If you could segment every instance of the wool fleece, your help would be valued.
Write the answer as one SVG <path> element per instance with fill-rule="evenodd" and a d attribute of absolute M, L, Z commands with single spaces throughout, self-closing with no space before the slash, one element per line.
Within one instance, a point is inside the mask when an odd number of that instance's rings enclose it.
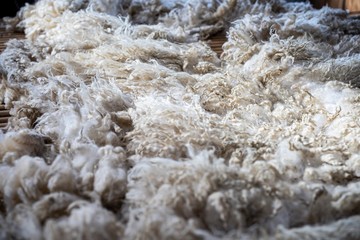
<path fill-rule="evenodd" d="M 360 239 L 360 78 L 360 20 L 349 16 L 345 11 L 326 8 L 315 10 L 309 3 L 288 3 L 282 0 L 184 0 L 180 1 L 106 0 L 39 0 L 33 5 L 25 5 L 13 19 L 5 19 L 8 28 L 22 28 L 26 36 L 24 40 L 10 40 L 0 58 L 1 85 L 0 98 L 10 110 L 11 114 L 6 133 L 0 131 L 0 239 L 299 239 Z M 227 39 L 220 58 L 207 44 L 205 38 L 219 31 L 226 31 Z"/>

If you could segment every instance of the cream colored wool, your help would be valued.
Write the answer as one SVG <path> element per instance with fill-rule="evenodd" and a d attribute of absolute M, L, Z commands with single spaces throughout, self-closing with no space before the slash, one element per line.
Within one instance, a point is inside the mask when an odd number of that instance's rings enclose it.
<path fill-rule="evenodd" d="M 1 83 L 0 96 L 12 112 L 7 133 L 0 133 L 0 238 L 51 239 L 282 239 L 358 239 L 360 162 L 359 121 L 360 21 L 348 17 L 346 12 L 325 8 L 315 11 L 309 4 L 278 1 L 181 1 L 177 3 L 166 1 L 100 1 L 40 0 L 33 6 L 26 6 L 14 21 L 25 29 L 26 40 L 11 40 L 0 58 L 0 69 L 5 78 Z M 221 60 L 203 41 L 195 41 L 222 29 L 227 31 L 228 37 Z"/>

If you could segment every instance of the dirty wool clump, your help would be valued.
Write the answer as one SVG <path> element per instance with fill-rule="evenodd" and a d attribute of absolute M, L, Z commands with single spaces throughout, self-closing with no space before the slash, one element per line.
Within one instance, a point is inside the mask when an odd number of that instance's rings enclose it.
<path fill-rule="evenodd" d="M 0 97 L 12 114 L 6 132 L 0 132 L 0 239 L 256 239 L 360 239 L 360 209 L 360 157 L 359 153 L 360 113 L 360 21 L 349 17 L 346 12 L 327 8 L 316 10 L 306 3 L 287 3 L 280 1 L 102 1 L 40 0 L 34 5 L 28 5 L 20 11 L 17 17 L 8 22 L 24 28 L 26 39 L 9 41 L 5 50 L 0 56 L 0 70 L 3 77 L 0 87 Z M 228 39 L 220 58 L 202 41 L 194 41 L 219 30 L 226 30 Z"/>

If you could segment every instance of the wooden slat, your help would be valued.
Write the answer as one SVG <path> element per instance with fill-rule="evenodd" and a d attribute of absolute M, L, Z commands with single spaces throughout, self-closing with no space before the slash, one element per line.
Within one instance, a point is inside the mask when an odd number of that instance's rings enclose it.
<path fill-rule="evenodd" d="M 9 110 L 0 110 L 0 117 L 9 117 L 10 115 Z"/>
<path fill-rule="evenodd" d="M 325 3 L 330 7 L 335 8 L 339 8 L 343 9 L 345 5 L 345 0 L 329 0 Z"/>
<path fill-rule="evenodd" d="M 221 55 L 223 51 L 222 47 L 223 45 L 226 41 L 227 40 L 226 37 L 225 33 L 219 33 L 219 34 L 212 36 L 209 39 L 209 44 L 212 50 L 217 53 L 218 57 L 219 56 Z"/>
<path fill-rule="evenodd" d="M 334 8 L 338 8 L 342 9 L 347 10 L 351 13 L 349 14 L 355 14 L 360 12 L 360 0 L 310 0 L 310 1 L 315 8 L 320 8 L 327 5 L 328 6 Z"/>
<path fill-rule="evenodd" d="M 6 45 L 7 42 L 11 39 L 24 39 L 25 37 L 26 36 L 22 33 L 14 32 L 5 31 L 7 30 L 3 27 L 1 28 L 0 29 L 0 52 L 1 52 L 5 49 Z"/>
<path fill-rule="evenodd" d="M 7 123 L 8 121 L 8 117 L 0 117 L 0 123 Z"/>
<path fill-rule="evenodd" d="M 360 0 L 347 0 L 345 5 L 346 9 L 347 9 L 352 13 L 356 13 L 360 12 Z"/>
<path fill-rule="evenodd" d="M 7 126 L 8 121 L 10 116 L 9 111 L 9 109 L 8 111 L 2 103 L 0 106 L 0 129 L 5 130 L 5 129 Z"/>

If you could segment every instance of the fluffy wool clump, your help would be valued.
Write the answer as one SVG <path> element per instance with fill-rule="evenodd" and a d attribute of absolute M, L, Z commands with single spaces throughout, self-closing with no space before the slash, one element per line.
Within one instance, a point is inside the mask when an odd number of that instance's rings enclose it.
<path fill-rule="evenodd" d="M 40 0 L 34 5 L 28 5 L 19 12 L 17 17 L 8 22 L 24 28 L 26 39 L 8 41 L 6 50 L 0 55 L 0 70 L 4 78 L 0 87 L 0 98 L 10 109 L 11 116 L 6 133 L 0 132 L 0 238 L 35 239 L 83 238 L 88 239 L 359 239 L 359 196 L 360 158 L 358 137 L 360 130 L 359 113 L 360 37 L 359 20 L 348 17 L 346 12 L 327 8 L 315 10 L 309 4 L 278 1 L 104 1 Z M 221 59 L 201 39 L 223 29 L 228 38 Z"/>

